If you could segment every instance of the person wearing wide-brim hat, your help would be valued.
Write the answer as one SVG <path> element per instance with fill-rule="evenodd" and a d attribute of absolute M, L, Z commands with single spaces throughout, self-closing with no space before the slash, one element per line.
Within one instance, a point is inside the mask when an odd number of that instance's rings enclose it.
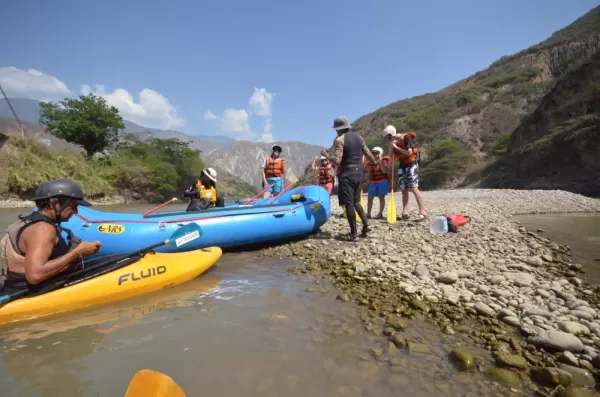
<path fill-rule="evenodd" d="M 217 177 L 217 171 L 213 168 L 208 168 L 203 170 L 201 176 L 196 180 L 192 181 L 192 185 L 183 193 L 184 197 L 188 197 L 191 198 L 190 202 L 186 211 L 193 211 L 204 210 L 216 206 L 217 200 L 217 193 L 216 189 Z"/>
<path fill-rule="evenodd" d="M 283 148 L 279 145 L 275 144 L 272 147 L 272 152 L 270 156 L 265 159 L 262 165 L 262 187 L 264 188 L 268 185 L 273 185 L 263 193 L 263 198 L 270 198 L 271 194 L 276 195 L 280 193 L 284 189 L 286 169 L 285 168 L 285 159 L 280 157 Z"/>
<path fill-rule="evenodd" d="M 347 218 L 350 228 L 350 233 L 346 236 L 346 240 L 355 242 L 358 238 L 356 220 L 354 213 L 358 213 L 363 225 L 361 234 L 364 238 L 371 229 L 368 223 L 364 210 L 360 204 L 360 197 L 362 177 L 362 166 L 363 155 L 367 157 L 372 164 L 376 164 L 377 161 L 365 143 L 364 139 L 357 133 L 351 130 L 352 126 L 346 117 L 341 116 L 334 119 L 333 128 L 337 133 L 333 146 L 334 155 L 329 155 L 326 149 L 321 149 L 321 155 L 325 156 L 337 168 L 339 168 L 339 176 L 338 199 L 339 205 L 346 207 Z"/>

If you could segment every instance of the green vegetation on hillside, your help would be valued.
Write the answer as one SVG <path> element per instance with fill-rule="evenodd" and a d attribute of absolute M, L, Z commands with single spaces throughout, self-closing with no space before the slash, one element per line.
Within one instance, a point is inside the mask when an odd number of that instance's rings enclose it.
<path fill-rule="evenodd" d="M 191 180 L 198 177 L 204 167 L 199 150 L 190 148 L 190 143 L 175 139 L 161 139 L 155 138 L 143 140 L 136 134 L 120 135 L 124 124 L 116 109 L 107 105 L 103 99 L 92 96 L 64 100 L 61 107 L 53 103 L 41 103 L 43 123 L 52 134 L 84 148 L 85 153 L 49 147 L 35 140 L 11 137 L 0 152 L 0 194 L 15 194 L 25 198 L 30 197 L 35 188 L 44 181 L 65 178 L 79 182 L 89 198 L 99 198 L 118 194 L 152 202 L 181 195 L 182 190 L 188 188 Z M 255 194 L 256 188 L 239 181 L 235 177 L 221 174 L 217 186 L 219 193 L 232 197 L 245 197 Z"/>
<path fill-rule="evenodd" d="M 420 187 L 424 190 L 441 186 L 446 181 L 451 178 L 460 176 L 467 167 L 470 159 L 470 155 L 465 149 L 463 144 L 455 140 L 448 139 L 437 142 L 430 151 L 427 160 L 422 163 L 423 168 L 420 172 Z"/>
<path fill-rule="evenodd" d="M 570 25 L 556 32 L 545 41 L 513 55 L 502 57 L 487 68 L 435 93 L 429 93 L 391 103 L 352 122 L 355 128 L 371 146 L 377 144 L 387 151 L 386 145 L 382 146 L 381 131 L 387 124 L 392 124 L 400 131 L 416 131 L 423 156 L 420 181 L 423 188 L 449 187 L 475 183 L 480 180 L 487 166 L 506 153 L 510 135 L 530 113 L 536 109 L 542 99 L 562 76 L 579 66 L 585 60 L 582 54 L 589 54 L 599 50 L 596 40 L 588 40 L 585 52 L 578 46 L 560 48 L 548 54 L 541 51 L 569 44 L 574 41 L 585 41 L 600 32 L 600 7 L 596 7 Z"/>
<path fill-rule="evenodd" d="M 24 198 L 30 197 L 39 183 L 52 179 L 65 178 L 73 180 L 81 184 L 86 194 L 93 198 L 109 197 L 116 194 L 131 195 L 143 201 L 157 202 L 174 196 L 181 197 L 181 190 L 187 188 L 189 180 L 199 175 L 204 166 L 202 161 L 197 155 L 197 150 L 189 149 L 188 144 L 174 139 L 164 140 L 158 139 L 142 142 L 132 136 L 116 149 L 113 156 L 87 158 L 82 153 L 52 148 L 33 140 L 11 137 L 0 152 L 0 194 L 14 194 Z M 218 193 L 231 197 L 247 197 L 256 194 L 256 188 L 236 180 L 232 177 L 219 176 Z"/>

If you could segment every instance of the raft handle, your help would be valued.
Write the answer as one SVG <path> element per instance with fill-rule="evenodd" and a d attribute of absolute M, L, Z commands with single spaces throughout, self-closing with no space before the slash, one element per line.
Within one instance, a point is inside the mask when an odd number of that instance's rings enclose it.
<path fill-rule="evenodd" d="M 282 213 L 280 214 L 274 214 L 272 215 L 276 218 L 280 218 L 284 216 L 286 214 Z"/>

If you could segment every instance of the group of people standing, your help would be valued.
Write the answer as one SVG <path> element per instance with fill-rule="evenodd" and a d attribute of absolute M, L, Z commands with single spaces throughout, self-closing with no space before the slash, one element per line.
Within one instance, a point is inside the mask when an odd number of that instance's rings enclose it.
<path fill-rule="evenodd" d="M 373 219 L 382 219 L 385 206 L 385 197 L 394 186 L 394 170 L 397 172 L 397 186 L 401 189 L 403 202 L 401 219 L 405 220 L 409 219 L 408 209 L 409 192 L 412 192 L 419 206 L 418 220 L 424 220 L 427 216 L 422 196 L 418 188 L 420 159 L 416 141 L 416 136 L 413 132 L 397 133 L 396 128 L 390 124 L 382 130 L 383 138 L 389 143 L 391 156 L 384 155 L 381 147 L 368 148 L 363 138 L 355 132 L 346 117 L 335 118 L 333 126 L 337 133 L 331 155 L 326 149 L 322 149 L 318 174 L 320 183 L 331 196 L 336 178 L 339 182 L 338 189 L 338 203 L 345 208 L 347 214 L 358 213 L 362 223 L 361 235 L 365 237 L 371 228 L 368 224 L 375 197 L 379 198 L 379 212 Z M 366 215 L 360 203 L 365 168 L 368 172 L 369 182 L 367 209 Z M 347 216 L 351 232 L 344 238 L 350 241 L 356 241 L 358 236 L 355 216 Z M 397 158 L 399 166 L 397 171 L 394 164 Z"/>

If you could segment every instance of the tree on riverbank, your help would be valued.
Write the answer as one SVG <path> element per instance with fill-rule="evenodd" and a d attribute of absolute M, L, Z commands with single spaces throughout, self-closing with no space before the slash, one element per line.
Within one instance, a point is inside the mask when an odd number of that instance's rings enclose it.
<path fill-rule="evenodd" d="M 117 108 L 107 104 L 104 98 L 89 94 L 75 99 L 67 98 L 60 102 L 40 102 L 40 122 L 52 135 L 83 147 L 88 157 L 113 147 L 118 142 L 119 132 L 126 128 Z"/>

